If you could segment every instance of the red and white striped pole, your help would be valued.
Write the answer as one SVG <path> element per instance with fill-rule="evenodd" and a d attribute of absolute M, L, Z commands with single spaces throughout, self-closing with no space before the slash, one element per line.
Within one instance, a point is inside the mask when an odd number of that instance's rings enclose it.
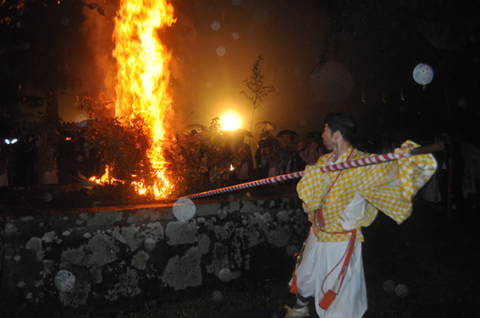
<path fill-rule="evenodd" d="M 430 153 L 443 150 L 443 144 L 435 144 L 427 146 L 419 147 L 413 149 L 406 153 L 391 153 L 376 155 L 362 159 L 358 159 L 341 163 L 320 167 L 321 172 L 331 172 L 380 163 L 394 160 L 415 155 Z M 301 171 L 297 172 L 277 176 L 240 184 L 190 195 L 183 197 L 193 199 L 210 196 L 218 194 L 225 193 L 241 189 L 251 188 L 256 186 L 270 184 L 293 179 L 300 178 L 304 175 L 305 171 Z"/>

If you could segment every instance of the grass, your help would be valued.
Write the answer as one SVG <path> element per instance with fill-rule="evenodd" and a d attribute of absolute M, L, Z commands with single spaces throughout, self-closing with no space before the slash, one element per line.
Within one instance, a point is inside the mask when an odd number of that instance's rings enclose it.
<path fill-rule="evenodd" d="M 294 301 L 294 296 L 288 292 L 287 286 L 288 278 L 284 281 L 276 280 L 266 280 L 255 282 L 250 282 L 246 281 L 233 283 L 233 286 L 201 293 L 194 293 L 188 292 L 180 293 L 170 301 L 155 307 L 135 312 L 118 314 L 116 318 L 156 318 L 160 317 L 169 318 L 178 318 L 183 317 L 187 318 L 228 317 L 279 317 L 284 305 Z"/>

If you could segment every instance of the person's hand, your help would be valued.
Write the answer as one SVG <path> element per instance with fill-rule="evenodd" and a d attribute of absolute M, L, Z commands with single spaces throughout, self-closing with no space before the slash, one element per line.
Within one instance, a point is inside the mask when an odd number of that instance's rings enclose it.
<path fill-rule="evenodd" d="M 414 144 L 410 143 L 406 143 L 401 146 L 401 149 L 404 154 L 408 153 L 415 148 Z"/>

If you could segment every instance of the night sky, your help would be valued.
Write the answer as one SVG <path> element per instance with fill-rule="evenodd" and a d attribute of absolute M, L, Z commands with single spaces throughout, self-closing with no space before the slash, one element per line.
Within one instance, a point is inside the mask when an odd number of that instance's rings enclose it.
<path fill-rule="evenodd" d="M 480 2 L 471 0 L 458 2 L 453 0 L 391 1 L 381 4 L 374 1 L 264 0 L 172 0 L 177 23 L 170 28 L 160 31 L 162 40 L 173 55 L 171 63 L 171 92 L 174 102 L 176 128 L 198 123 L 207 125 L 224 110 L 232 108 L 244 116 L 244 129 L 249 129 L 252 106 L 240 92 L 247 89 L 242 82 L 250 76 L 250 69 L 260 54 L 264 59 L 260 64 L 266 85 L 274 85 L 276 93 L 265 98 L 263 105 L 256 111 L 254 122 L 269 121 L 275 125 L 274 133 L 284 129 L 296 130 L 302 139 L 309 131 L 322 131 L 322 118 L 330 111 L 344 111 L 352 113 L 358 119 L 361 136 L 378 136 L 384 134 L 397 139 L 428 140 L 441 131 L 476 135 L 479 116 L 478 80 L 479 26 Z M 112 39 L 113 21 L 118 5 L 117 1 L 106 1 L 105 17 L 90 9 L 61 13 L 49 19 L 60 25 L 42 32 L 67 33 L 67 29 L 76 30 L 76 36 L 64 36 L 54 43 L 70 68 L 79 70 L 83 79 L 60 94 L 61 112 L 75 116 L 74 97 L 105 92 L 112 95 L 115 70 Z M 423 88 L 413 80 L 412 73 L 417 63 L 428 63 L 435 72 L 434 80 Z M 254 137 L 259 137 L 260 130 L 253 128 Z"/>

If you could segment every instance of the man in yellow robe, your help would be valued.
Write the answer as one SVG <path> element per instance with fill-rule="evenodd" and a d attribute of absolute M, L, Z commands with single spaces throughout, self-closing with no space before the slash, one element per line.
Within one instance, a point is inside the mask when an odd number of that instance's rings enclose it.
<path fill-rule="evenodd" d="M 397 160 L 331 172 L 322 172 L 320 167 L 372 156 L 355 149 L 352 144 L 356 131 L 356 124 L 353 117 L 344 113 L 331 113 L 325 119 L 325 128 L 322 136 L 324 144 L 330 152 L 320 157 L 316 164 L 306 167 L 304 175 L 297 185 L 297 192 L 312 225 L 309 235 L 304 245 L 304 249 L 290 285 L 297 296 L 297 302 L 294 308 L 287 307 L 287 318 L 308 316 L 308 299 L 314 297 L 317 314 L 323 318 L 349 318 L 362 317 L 367 309 L 367 298 L 361 252 L 363 238 L 361 227 L 369 226 L 374 220 L 379 209 L 400 224 L 411 214 L 413 197 L 435 172 L 436 162 L 432 154 L 405 157 Z M 407 152 L 418 145 L 407 140 L 397 152 Z"/>

